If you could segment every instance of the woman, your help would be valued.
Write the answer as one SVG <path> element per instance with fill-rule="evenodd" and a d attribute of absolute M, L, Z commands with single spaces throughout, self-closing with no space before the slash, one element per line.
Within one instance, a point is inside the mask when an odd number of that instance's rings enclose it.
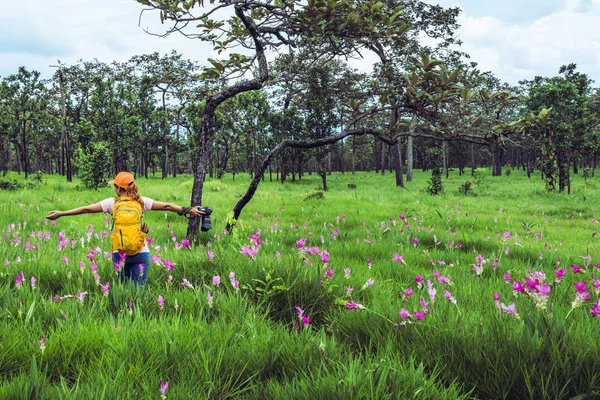
<path fill-rule="evenodd" d="M 107 182 L 114 185 L 115 192 L 118 198 L 117 201 L 124 200 L 130 201 L 133 200 L 139 204 L 138 208 L 142 210 L 142 214 L 149 210 L 177 212 L 180 215 L 189 214 L 194 217 L 198 217 L 205 213 L 198 206 L 194 207 L 182 207 L 174 204 L 155 201 L 149 198 L 143 197 L 139 194 L 137 185 L 134 181 L 134 176 L 127 172 L 119 172 L 113 181 Z M 121 281 L 131 279 L 134 283 L 144 285 L 148 275 L 150 264 L 150 256 L 148 247 L 143 238 L 142 240 L 141 249 L 133 252 L 136 254 L 128 255 L 119 252 L 118 247 L 118 241 L 112 240 L 113 254 L 113 263 L 119 263 L 124 262 L 120 274 Z M 65 211 L 50 211 L 46 218 L 50 220 L 55 220 L 61 217 L 90 213 L 99 213 L 101 212 L 113 214 L 113 210 L 115 203 L 115 198 L 108 198 L 96 204 L 81 207 Z M 143 221 L 140 218 L 140 226 Z"/>

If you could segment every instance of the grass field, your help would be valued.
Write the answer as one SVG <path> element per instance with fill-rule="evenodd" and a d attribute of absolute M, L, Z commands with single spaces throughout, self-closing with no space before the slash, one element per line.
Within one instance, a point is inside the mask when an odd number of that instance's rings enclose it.
<path fill-rule="evenodd" d="M 0 399 L 139 399 L 154 398 L 371 399 L 547 399 L 600 398 L 600 302 L 598 211 L 600 192 L 596 178 L 573 177 L 572 195 L 546 193 L 539 175 L 529 180 L 517 169 L 509 176 L 483 178 L 474 188 L 476 195 L 460 196 L 458 186 L 473 178 L 452 172 L 442 196 L 432 197 L 425 193 L 429 173 L 418 172 L 406 189 L 395 188 L 393 174 L 356 173 L 330 175 L 324 199 L 306 199 L 320 186 L 320 177 L 306 175 L 297 183 L 263 182 L 231 235 L 223 234 L 227 215 L 249 184 L 248 176 L 206 181 L 203 201 L 214 209 L 213 228 L 187 247 L 185 219 L 174 214 L 148 213 L 153 261 L 145 289 L 119 283 L 110 258 L 108 232 L 111 217 L 100 214 L 61 218 L 53 224 L 43 218 L 50 210 L 75 208 L 115 195 L 113 190 L 87 191 L 56 176 L 47 176 L 41 185 L 15 191 L 0 191 L 0 260 L 5 264 L 0 269 Z M 187 206 L 192 183 L 190 175 L 177 178 L 138 180 L 143 196 Z M 15 174 L 3 179 L 23 180 Z"/>

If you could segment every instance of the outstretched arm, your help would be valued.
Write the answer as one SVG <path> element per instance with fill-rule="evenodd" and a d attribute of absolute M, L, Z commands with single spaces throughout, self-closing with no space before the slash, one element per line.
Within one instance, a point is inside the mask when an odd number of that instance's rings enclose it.
<path fill-rule="evenodd" d="M 183 210 L 183 207 L 175 204 L 156 201 L 154 201 L 151 210 L 162 211 L 169 211 L 178 213 Z M 188 214 L 195 217 L 205 214 L 204 212 L 200 210 L 200 206 L 196 206 L 189 209 L 187 213 Z"/>
<path fill-rule="evenodd" d="M 102 208 L 100 203 L 90 205 L 77 208 L 65 211 L 50 211 L 46 218 L 50 220 L 55 220 L 61 217 L 66 216 L 70 216 L 91 213 L 98 213 L 102 212 Z"/>

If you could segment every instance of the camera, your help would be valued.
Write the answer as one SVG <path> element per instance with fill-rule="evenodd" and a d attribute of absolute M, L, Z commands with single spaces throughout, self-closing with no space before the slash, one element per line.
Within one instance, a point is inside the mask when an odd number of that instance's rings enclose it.
<path fill-rule="evenodd" d="M 211 220 L 211 215 L 213 211 L 210 207 L 202 207 L 198 209 L 203 212 L 205 214 L 201 215 L 202 219 L 201 226 L 201 231 L 205 232 L 211 229 L 212 229 Z"/>

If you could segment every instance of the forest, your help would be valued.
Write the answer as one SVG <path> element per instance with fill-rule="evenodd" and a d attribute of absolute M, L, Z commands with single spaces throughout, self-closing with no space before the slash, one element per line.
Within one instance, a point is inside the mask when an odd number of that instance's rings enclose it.
<path fill-rule="evenodd" d="M 245 173 L 280 181 L 300 179 L 306 173 L 319 173 L 327 191 L 326 176 L 332 172 L 374 171 L 395 173 L 397 187 L 411 181 L 414 167 L 426 171 L 432 168 L 431 150 L 440 152 L 440 165 L 447 177 L 449 168 L 472 175 L 477 167 L 491 167 L 493 176 L 501 175 L 504 169 L 522 168 L 529 176 L 538 171 L 550 191 L 570 191 L 570 173 L 592 175 L 597 164 L 600 117 L 600 88 L 573 63 L 560 67 L 555 76 L 524 79 L 515 86 L 502 81 L 489 71 L 482 71 L 460 48 L 461 41 L 455 35 L 460 10 L 416 1 L 309 1 L 224 2 L 140 0 L 145 12 L 156 12 L 167 28 L 166 34 L 181 35 L 182 40 L 200 40 L 210 43 L 220 58 L 209 58 L 204 66 L 186 59 L 178 52 L 135 55 L 124 63 L 83 60 L 71 66 L 58 61 L 51 79 L 41 79 L 40 73 L 25 66 L 0 80 L 0 169 L 29 175 L 38 172 L 63 175 L 68 182 L 78 176 L 88 188 L 99 187 L 114 173 L 126 169 L 143 176 L 160 174 L 163 178 L 183 173 L 195 174 L 194 200 L 201 201 L 204 178 Z M 362 57 L 367 51 L 377 56 L 371 74 L 361 73 L 347 65 L 349 59 Z"/>

